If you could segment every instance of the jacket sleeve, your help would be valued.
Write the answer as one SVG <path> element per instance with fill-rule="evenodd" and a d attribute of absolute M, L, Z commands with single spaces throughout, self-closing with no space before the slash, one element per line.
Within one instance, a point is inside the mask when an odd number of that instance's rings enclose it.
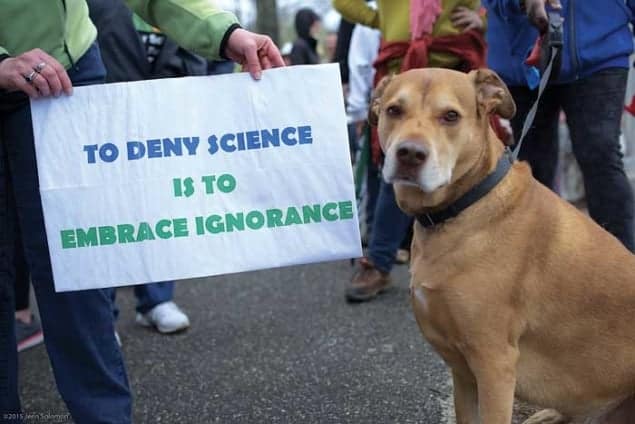
<path fill-rule="evenodd" d="M 224 45 L 229 30 L 238 26 L 238 20 L 233 14 L 216 8 L 211 0 L 126 0 L 127 4 L 143 19 L 150 24 L 158 27 L 181 46 L 209 59 L 217 59 L 223 56 L 221 49 Z"/>
<path fill-rule="evenodd" d="M 347 110 L 351 118 L 355 122 L 364 120 L 367 118 L 371 89 L 372 91 L 374 72 L 373 64 L 377 56 L 381 37 L 379 31 L 358 25 L 354 28 L 350 43 L 348 58 L 349 70 L 349 95 L 347 105 Z"/>
<path fill-rule="evenodd" d="M 335 9 L 347 20 L 374 28 L 379 28 L 379 15 L 378 11 L 368 6 L 364 0 L 333 0 L 332 2 Z"/>
<path fill-rule="evenodd" d="M 520 6 L 520 0 L 482 0 L 482 5 L 488 10 L 496 10 L 500 16 L 509 16 L 513 15 L 524 14 Z"/>
<path fill-rule="evenodd" d="M 631 23 L 633 26 L 634 29 L 635 27 L 635 0 L 627 0 L 627 5 L 629 9 L 631 12 Z"/>

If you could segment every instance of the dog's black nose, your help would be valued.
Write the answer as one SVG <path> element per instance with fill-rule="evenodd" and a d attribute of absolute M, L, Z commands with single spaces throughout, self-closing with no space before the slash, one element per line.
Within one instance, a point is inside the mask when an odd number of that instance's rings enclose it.
<path fill-rule="evenodd" d="M 405 142 L 397 148 L 396 152 L 397 160 L 402 164 L 412 166 L 416 166 L 420 165 L 424 163 L 427 157 L 426 151 L 423 148 L 416 144 L 411 142 Z"/>

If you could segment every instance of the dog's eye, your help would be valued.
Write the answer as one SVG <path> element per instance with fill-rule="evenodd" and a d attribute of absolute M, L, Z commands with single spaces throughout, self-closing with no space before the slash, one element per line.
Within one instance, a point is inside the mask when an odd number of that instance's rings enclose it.
<path fill-rule="evenodd" d="M 455 111 L 451 110 L 449 111 L 448 111 L 443 115 L 442 120 L 447 123 L 454 123 L 458 121 L 460 117 L 459 113 Z"/>
<path fill-rule="evenodd" d="M 390 105 L 386 110 L 386 114 L 389 116 L 393 117 L 397 117 L 402 115 L 403 111 L 400 106 L 394 105 Z"/>

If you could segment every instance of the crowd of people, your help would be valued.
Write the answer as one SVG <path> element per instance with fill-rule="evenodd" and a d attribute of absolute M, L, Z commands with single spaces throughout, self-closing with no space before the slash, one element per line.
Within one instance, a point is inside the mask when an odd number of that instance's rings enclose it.
<path fill-rule="evenodd" d="M 548 86 L 519 158 L 528 161 L 537 180 L 554 189 L 558 154 L 557 124 L 562 111 L 567 117 L 574 153 L 582 172 L 590 216 L 634 251 L 633 193 L 624 170 L 619 135 L 633 36 L 629 25 L 635 13 L 635 1 L 606 3 L 599 15 L 593 3 L 562 0 L 379 0 L 333 0 L 333 7 L 343 16 L 338 32 L 321 37 L 321 17 L 308 7 L 297 11 L 294 22 L 297 38 L 279 51 L 269 37 L 242 29 L 234 15 L 206 2 L 139 0 L 70 0 L 45 3 L 34 0 L 4 0 L 0 18 L 0 413 L 17 413 L 21 410 L 17 384 L 17 352 L 45 341 L 58 388 L 74 420 L 81 423 L 126 423 L 131 421 L 131 394 L 114 322 L 117 316 L 114 289 L 55 293 L 40 200 L 28 98 L 70 95 L 74 86 L 192 75 L 208 75 L 233 71 L 239 65 L 257 80 L 268 67 L 339 62 L 349 121 L 349 141 L 356 172 L 366 256 L 358 259 L 344 295 L 349 302 L 369 301 L 391 286 L 390 273 L 395 263 L 408 261 L 401 248 L 407 249 L 414 220 L 398 208 L 392 186 L 379 178 L 382 160 L 376 133 L 365 121 L 373 87 L 386 75 L 423 67 L 442 67 L 465 72 L 487 66 L 493 68 L 509 87 L 519 110 L 507 130 L 498 128 L 502 142 L 513 143 L 536 96 L 536 69 L 525 61 L 541 33 L 547 29 L 547 9 L 556 10 L 566 17 L 561 69 L 557 80 Z M 137 300 L 136 322 L 164 333 L 182 331 L 190 325 L 189 318 L 173 301 L 174 282 L 158 282 L 134 287 Z M 33 287 L 42 324 L 36 319 L 29 304 L 29 286 Z M 41 31 L 29 31 L 33 21 L 39 23 Z M 321 49 L 319 39 L 327 41 Z"/>

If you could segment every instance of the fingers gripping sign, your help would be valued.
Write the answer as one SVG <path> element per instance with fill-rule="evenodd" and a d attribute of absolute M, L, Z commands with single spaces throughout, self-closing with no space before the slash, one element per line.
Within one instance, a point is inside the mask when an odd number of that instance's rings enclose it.
<path fill-rule="evenodd" d="M 23 91 L 30 97 L 36 99 L 40 97 L 45 97 L 53 95 L 58 96 L 63 92 L 67 94 L 72 94 L 72 85 L 67 73 L 63 66 L 55 59 L 40 49 L 34 49 L 14 57 L 10 57 L 5 59 L 0 62 L 0 88 L 10 91 Z"/>
<path fill-rule="evenodd" d="M 268 36 L 254 33 L 238 28 L 232 32 L 228 40 L 225 55 L 230 59 L 238 63 L 251 74 L 254 79 L 260 79 L 262 74 L 262 70 L 284 66 L 284 62 L 278 49 L 273 42 Z"/>

